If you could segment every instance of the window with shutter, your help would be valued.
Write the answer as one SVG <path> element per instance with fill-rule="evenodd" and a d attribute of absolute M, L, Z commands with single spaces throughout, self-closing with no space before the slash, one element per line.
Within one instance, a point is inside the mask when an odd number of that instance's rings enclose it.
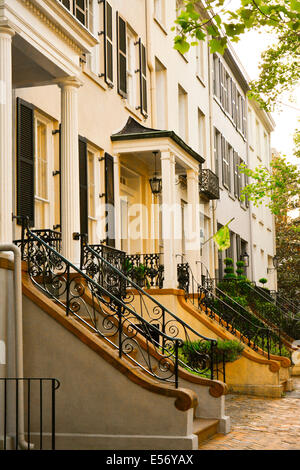
<path fill-rule="evenodd" d="M 218 177 L 219 175 L 219 164 L 220 148 L 220 144 L 221 136 L 219 132 L 215 127 L 214 129 L 214 150 L 215 168 L 215 173 Z"/>
<path fill-rule="evenodd" d="M 35 179 L 34 175 L 35 169 L 34 161 L 35 147 L 34 116 L 34 106 L 18 98 L 17 97 L 17 216 L 29 217 L 30 226 L 34 226 L 35 221 L 34 212 L 34 201 Z"/>
<path fill-rule="evenodd" d="M 229 150 L 228 144 L 223 136 L 221 138 L 221 143 L 222 161 L 223 185 L 227 188 L 229 189 L 230 185 L 230 181 L 229 162 L 229 153 L 228 148 Z"/>
<path fill-rule="evenodd" d="M 104 72 L 99 76 L 101 77 L 103 76 L 106 83 L 111 87 L 113 87 L 113 27 L 112 20 L 113 18 L 111 5 L 105 0 L 103 0 L 103 31 L 98 34 L 103 34 L 104 42 L 103 46 L 104 48 Z"/>
<path fill-rule="evenodd" d="M 117 52 L 118 74 L 118 93 L 125 98 L 127 97 L 127 26 L 125 20 L 120 16 L 118 11 L 116 15 L 117 21 Z"/>
<path fill-rule="evenodd" d="M 241 172 L 239 170 L 239 165 L 244 162 L 243 161 L 241 158 L 237 157 L 237 167 L 238 187 L 238 199 L 241 200 L 241 194 L 243 187 L 243 180 Z"/>
<path fill-rule="evenodd" d="M 234 122 L 236 123 L 236 87 L 234 82 L 232 80 L 232 117 Z"/>
<path fill-rule="evenodd" d="M 238 176 L 238 164 L 239 158 L 237 153 L 235 151 L 234 153 L 233 161 L 234 175 L 234 193 L 235 197 L 239 197 L 239 192 L 238 183 L 239 185 Z"/>
<path fill-rule="evenodd" d="M 105 194 L 106 212 L 105 210 L 106 223 L 107 245 L 110 246 L 115 247 L 115 212 L 114 189 L 114 161 L 112 156 L 105 152 Z"/>
<path fill-rule="evenodd" d="M 80 182 L 79 180 L 80 186 L 80 228 L 81 234 L 88 234 L 88 179 L 87 156 L 87 142 L 85 138 L 79 136 L 79 176 Z"/>
<path fill-rule="evenodd" d="M 142 43 L 141 39 L 139 39 L 139 66 L 140 88 L 140 106 L 136 108 L 140 110 L 143 116 L 148 117 L 148 113 L 147 90 L 147 68 L 146 49 L 144 45 Z"/>

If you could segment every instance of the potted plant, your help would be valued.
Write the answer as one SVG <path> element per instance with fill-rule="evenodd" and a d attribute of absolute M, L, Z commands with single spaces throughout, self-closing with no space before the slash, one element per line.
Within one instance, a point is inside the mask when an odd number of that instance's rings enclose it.
<path fill-rule="evenodd" d="M 244 273 L 245 266 L 245 262 L 241 260 L 239 261 L 237 261 L 236 264 L 237 267 L 236 272 L 238 280 L 242 280 L 246 279 L 246 277 Z"/>
<path fill-rule="evenodd" d="M 134 267 L 133 270 L 133 277 L 137 284 L 142 288 L 146 286 L 149 290 L 150 287 L 150 284 L 147 278 L 147 276 L 149 269 L 146 265 L 142 264 L 139 265 Z"/>
<path fill-rule="evenodd" d="M 226 267 L 224 270 L 225 274 L 224 279 L 230 280 L 232 279 L 236 279 L 236 276 L 234 272 L 234 263 L 232 258 L 225 258 L 224 263 Z"/>

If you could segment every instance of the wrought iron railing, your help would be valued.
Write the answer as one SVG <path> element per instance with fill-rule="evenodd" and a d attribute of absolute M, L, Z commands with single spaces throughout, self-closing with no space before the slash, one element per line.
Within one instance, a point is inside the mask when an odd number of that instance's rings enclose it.
<path fill-rule="evenodd" d="M 138 313 L 140 317 L 147 321 L 147 327 L 144 333 L 140 331 L 141 335 L 145 337 L 151 336 L 157 344 L 158 343 L 159 331 L 161 336 L 166 335 L 171 338 L 180 340 L 180 346 L 178 352 L 178 364 L 188 370 L 213 379 L 215 375 L 216 367 L 214 363 L 214 348 L 216 341 L 211 338 L 206 337 L 191 327 L 184 321 L 169 310 L 148 293 L 139 286 L 134 280 L 129 278 L 115 265 L 110 264 L 100 253 L 95 251 L 94 248 L 84 241 L 82 243 L 82 253 L 83 269 L 85 273 L 99 284 L 101 280 L 105 279 L 105 288 L 114 294 L 119 293 L 123 303 L 132 310 Z M 199 368 L 191 367 L 185 359 L 180 348 L 184 344 L 188 344 L 192 349 L 195 343 L 198 343 L 198 348 L 194 355 L 198 358 Z M 209 343 L 208 352 L 200 353 L 199 343 L 203 345 Z M 125 283 L 127 287 L 125 296 L 122 287 Z M 161 347 L 163 352 L 165 348 L 162 341 Z"/>
<path fill-rule="evenodd" d="M 49 229 L 44 229 L 42 230 L 32 230 L 32 233 L 34 233 L 40 238 L 48 245 L 55 249 L 59 253 L 61 250 L 61 242 L 62 240 L 60 232 Z M 19 240 L 15 240 L 14 243 L 16 245 L 21 249 L 22 260 L 26 260 L 28 252 L 27 239 L 25 235 L 25 225 L 23 222 L 22 227 L 22 238 Z"/>
<path fill-rule="evenodd" d="M 182 357 L 180 349 L 184 342 L 192 342 L 195 338 L 201 341 L 209 341 L 210 347 L 209 353 L 199 355 L 199 360 L 203 365 L 200 370 L 203 375 L 208 374 L 213 379 L 214 361 L 214 350 L 215 340 L 202 336 L 149 296 L 143 290 L 103 257 L 91 248 L 86 246 L 88 250 L 83 257 L 84 271 L 75 266 L 27 227 L 26 234 L 28 273 L 34 285 L 64 309 L 67 316 L 72 316 L 111 345 L 111 347 L 118 350 L 120 358 L 125 357 L 147 374 L 160 381 L 173 384 L 178 388 L 178 374 L 179 366 L 189 368 Z M 120 279 L 131 283 L 132 289 L 139 292 L 137 304 L 133 305 L 134 294 L 128 293 L 124 299 L 115 288 L 115 282 L 120 283 Z M 152 309 L 147 304 L 141 290 L 152 305 Z M 97 281 L 101 279 L 105 279 L 104 285 L 100 285 Z"/>
<path fill-rule="evenodd" d="M 154 287 L 162 289 L 163 288 L 164 274 L 164 267 L 162 263 L 162 254 L 158 253 L 151 253 L 149 254 L 138 254 L 126 255 L 126 260 L 124 266 L 124 273 L 131 279 L 141 287 L 151 288 Z"/>
<path fill-rule="evenodd" d="M 216 286 L 211 278 L 201 283 L 196 280 L 187 262 L 188 266 L 189 278 L 189 289 L 186 293 L 187 298 L 200 310 L 226 328 L 229 332 L 235 336 L 242 342 L 257 352 L 262 352 L 270 359 L 270 354 L 281 355 L 283 347 L 282 348 L 281 332 L 279 328 L 275 328 L 271 329 L 228 295 Z"/>
<path fill-rule="evenodd" d="M 292 316 L 294 316 L 298 314 L 300 317 L 300 305 L 295 302 L 292 301 L 284 296 L 280 292 L 271 290 L 270 295 L 273 301 L 275 302 L 277 306 Z"/>
<path fill-rule="evenodd" d="M 45 450 L 50 447 L 51 450 L 55 450 L 56 430 L 56 392 L 61 384 L 57 379 L 51 378 L 0 378 L 0 420 L 0 431 L 3 430 L 2 434 L 3 438 L 2 445 L 3 450 L 18 450 L 22 444 L 22 450 L 29 450 L 33 449 Z M 25 404 L 25 412 L 20 408 L 20 394 L 23 393 L 23 397 Z M 20 423 L 22 421 L 24 425 L 24 429 L 22 431 Z M 36 444 L 33 448 L 31 440 L 35 440 Z M 24 412 L 24 416 L 19 415 Z"/>
<path fill-rule="evenodd" d="M 199 173 L 199 189 L 200 193 L 203 193 L 207 198 L 211 200 L 215 200 L 220 199 L 219 179 L 218 176 L 209 169 L 201 169 Z"/>
<path fill-rule="evenodd" d="M 255 310 L 257 310 L 257 305 L 264 304 L 263 308 L 260 308 L 258 313 L 263 316 L 266 320 L 275 325 L 279 328 L 282 334 L 286 334 L 291 339 L 300 339 L 300 328 L 299 317 L 293 314 L 289 311 L 284 310 L 281 305 L 274 300 L 274 298 L 260 287 L 250 283 L 243 283 L 243 287 L 248 293 L 250 299 L 250 306 Z"/>

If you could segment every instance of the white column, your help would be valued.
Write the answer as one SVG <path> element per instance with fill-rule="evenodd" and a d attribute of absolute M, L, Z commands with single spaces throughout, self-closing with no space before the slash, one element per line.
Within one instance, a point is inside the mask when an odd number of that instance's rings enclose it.
<path fill-rule="evenodd" d="M 121 249 L 121 215 L 120 192 L 120 160 L 119 156 L 114 156 L 114 189 L 115 211 L 115 246 L 117 249 Z"/>
<path fill-rule="evenodd" d="M 61 81 L 58 85 L 61 89 L 61 201 L 62 207 L 61 207 L 62 254 L 69 260 L 76 264 L 80 263 L 80 241 L 73 241 L 73 233 L 80 233 L 80 199 L 79 176 L 79 156 L 78 141 L 79 137 L 78 126 L 78 89 L 82 84 L 75 78 L 69 78 Z"/>
<path fill-rule="evenodd" d="M 185 228 L 186 232 L 186 253 L 188 262 L 193 273 L 197 280 L 197 267 L 196 262 L 200 260 L 200 221 L 199 190 L 199 185 L 198 170 L 190 169 L 187 172 L 187 215 L 186 219 L 188 223 Z"/>
<path fill-rule="evenodd" d="M 175 229 L 174 225 L 175 219 L 175 157 L 168 151 L 161 152 L 162 187 L 162 223 L 163 227 L 162 234 L 163 239 L 164 279 L 164 288 L 177 288 L 177 269 L 175 253 Z"/>
<path fill-rule="evenodd" d="M 12 150 L 12 39 L 14 32 L 10 27 L 0 26 L 0 242 L 12 242 Z"/>

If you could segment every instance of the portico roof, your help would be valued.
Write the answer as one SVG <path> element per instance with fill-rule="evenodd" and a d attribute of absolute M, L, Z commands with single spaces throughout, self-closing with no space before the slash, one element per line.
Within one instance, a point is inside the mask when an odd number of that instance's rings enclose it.
<path fill-rule="evenodd" d="M 205 159 L 188 145 L 173 131 L 165 130 L 159 130 L 145 127 L 133 118 L 130 116 L 126 124 L 122 130 L 115 134 L 110 137 L 113 142 L 119 141 L 134 140 L 148 139 L 157 138 L 169 138 L 173 141 L 186 152 L 192 157 L 200 163 L 204 163 Z"/>

